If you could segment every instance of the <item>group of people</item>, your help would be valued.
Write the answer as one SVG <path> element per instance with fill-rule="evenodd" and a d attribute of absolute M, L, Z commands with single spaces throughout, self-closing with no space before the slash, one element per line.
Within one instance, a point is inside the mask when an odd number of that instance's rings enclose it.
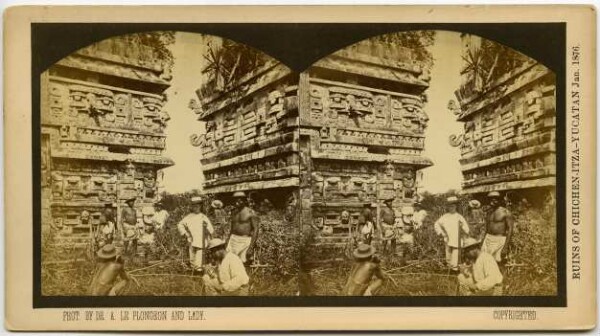
<path fill-rule="evenodd" d="M 247 295 L 249 279 L 245 266 L 252 261 L 255 247 L 259 232 L 259 225 L 258 218 L 254 210 L 250 208 L 246 194 L 240 191 L 233 194 L 235 210 L 231 218 L 231 226 L 229 235 L 226 240 L 216 237 L 214 228 L 208 217 L 201 212 L 202 197 L 192 197 L 192 213 L 184 217 L 177 225 L 180 235 L 187 240 L 189 247 L 189 260 L 193 269 L 202 274 L 207 295 Z M 214 210 L 222 210 L 223 204 L 220 200 L 215 200 L 210 204 Z M 205 261 L 206 256 L 210 259 L 212 263 Z"/>
<path fill-rule="evenodd" d="M 113 244 L 117 234 L 119 234 L 124 248 L 124 254 L 132 256 L 141 252 L 146 257 L 148 250 L 153 249 L 155 240 L 156 233 L 164 229 L 169 213 L 164 209 L 164 204 L 160 201 L 151 206 L 142 207 L 142 218 L 138 218 L 135 207 L 136 197 L 133 197 L 126 200 L 118 223 L 114 215 L 112 203 L 107 203 L 105 209 L 100 215 L 99 220 L 99 224 L 95 230 L 94 239 L 96 248 L 99 249 L 108 244 Z"/>
<path fill-rule="evenodd" d="M 490 209 L 486 214 L 477 200 L 469 200 L 468 220 L 457 211 L 459 200 L 455 195 L 446 199 L 446 212 L 433 223 L 433 231 L 444 241 L 446 262 L 451 273 L 457 275 L 461 295 L 501 295 L 503 278 L 501 269 L 513 231 L 513 218 L 509 210 L 501 205 L 499 192 L 490 192 L 488 196 Z M 206 295 L 248 295 L 250 279 L 246 267 L 252 262 L 259 233 L 259 222 L 257 213 L 250 207 L 246 193 L 236 191 L 233 195 L 234 210 L 230 218 L 230 230 L 226 237 L 218 237 L 212 222 L 202 211 L 203 197 L 192 197 L 190 206 L 191 212 L 175 225 L 186 249 L 193 272 L 202 275 Z M 95 236 L 98 248 L 97 255 L 99 261 L 89 291 L 90 295 L 119 295 L 131 279 L 125 270 L 123 257 L 118 253 L 114 242 L 116 233 L 120 232 L 125 256 L 135 254 L 139 246 L 152 244 L 155 233 L 165 229 L 166 221 L 169 215 L 162 202 L 157 202 L 153 209 L 143 208 L 141 221 L 136 218 L 135 199 L 128 199 L 121 213 L 118 231 L 110 207 L 102 214 Z M 356 243 L 353 255 L 355 260 L 342 294 L 352 296 L 377 295 L 386 280 L 373 240 L 376 228 L 376 220 L 369 204 L 361 211 L 353 237 Z M 381 232 L 381 249 L 383 254 L 404 257 L 410 252 L 414 242 L 413 234 L 424 227 L 424 219 L 429 215 L 420 203 L 403 207 L 398 212 L 393 209 L 393 199 L 384 202 L 379 214 L 379 228 Z M 223 212 L 223 201 L 215 200 L 210 204 L 214 213 Z M 225 216 L 212 216 L 217 219 Z"/>
<path fill-rule="evenodd" d="M 459 199 L 455 196 L 447 197 L 446 202 L 446 212 L 433 223 L 435 233 L 444 241 L 446 263 L 451 273 L 456 275 L 459 283 L 459 295 L 502 295 L 503 275 L 501 269 L 506 259 L 507 248 L 512 236 L 514 224 L 512 214 L 506 207 L 502 206 L 500 194 L 494 191 L 488 194 L 489 208 L 487 216 L 481 208 L 481 203 L 476 200 L 469 201 L 468 221 L 457 210 Z M 365 296 L 372 295 L 380 289 L 386 278 L 372 242 L 374 224 L 369 209 L 365 208 L 359 217 L 357 246 L 353 253 L 355 261 L 342 294 L 350 296 Z M 414 243 L 412 233 L 422 227 L 426 212 L 419 203 L 415 204 L 416 211 L 411 207 L 403 207 L 398 217 L 393 209 L 391 200 L 387 200 L 380 213 L 382 248 L 383 254 L 398 253 L 401 257 Z M 401 248 L 396 251 L 398 241 Z"/>
<path fill-rule="evenodd" d="M 177 231 L 188 251 L 189 263 L 193 272 L 202 275 L 206 295 L 248 295 L 249 278 L 245 267 L 252 261 L 255 246 L 259 231 L 259 225 L 256 213 L 249 207 L 246 195 L 242 192 L 235 192 L 233 196 L 235 208 L 228 237 L 216 237 L 214 227 L 208 216 L 202 212 L 203 197 L 192 197 L 190 201 L 191 212 L 177 224 Z M 114 242 L 116 231 L 115 221 L 109 208 L 102 215 L 96 234 L 98 264 L 89 291 L 90 295 L 119 295 L 131 278 L 124 269 L 125 262 L 123 256 L 134 256 L 140 245 L 149 247 L 154 245 L 154 234 L 164 229 L 168 215 L 162 202 L 157 202 L 154 208 L 143 207 L 141 221 L 136 218 L 135 198 L 126 200 L 126 205 L 121 212 L 120 223 L 121 240 L 123 244 L 123 254 L 118 254 Z M 223 201 L 215 200 L 210 204 L 216 214 L 223 211 Z"/>

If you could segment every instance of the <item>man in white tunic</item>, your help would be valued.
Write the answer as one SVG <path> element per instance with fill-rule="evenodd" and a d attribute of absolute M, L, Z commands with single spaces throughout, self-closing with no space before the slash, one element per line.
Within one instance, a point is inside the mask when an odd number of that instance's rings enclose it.
<path fill-rule="evenodd" d="M 189 254 L 191 266 L 198 271 L 203 271 L 203 256 L 206 245 L 215 231 L 208 217 L 201 212 L 201 207 L 202 197 L 192 197 L 192 213 L 186 216 L 177 224 L 178 230 L 182 237 L 186 238 L 189 245 Z"/>
<path fill-rule="evenodd" d="M 435 231 L 438 235 L 443 237 L 446 246 L 445 251 L 447 264 L 453 271 L 458 272 L 459 254 L 459 247 L 462 242 L 462 236 L 469 234 L 469 227 L 464 217 L 460 214 L 456 212 L 458 200 L 455 196 L 447 197 L 447 206 L 448 212 L 443 215 L 435 222 L 434 227 Z"/>
<path fill-rule="evenodd" d="M 502 295 L 502 287 L 503 277 L 494 256 L 486 252 L 481 250 L 481 240 L 469 246 L 464 246 L 464 254 L 468 262 L 473 262 L 472 267 L 458 276 L 460 292 L 461 295 L 476 295 L 495 296 Z"/>
<path fill-rule="evenodd" d="M 165 226 L 166 222 L 169 217 L 169 214 L 164 207 L 164 203 L 162 200 L 155 203 L 154 207 L 156 211 L 154 215 L 154 224 L 156 229 L 158 230 L 162 230 Z"/>
<path fill-rule="evenodd" d="M 213 260 L 216 264 L 217 268 L 215 272 L 210 268 L 203 277 L 205 288 L 205 294 L 213 296 L 219 295 L 226 296 L 247 296 L 249 291 L 248 285 L 249 279 L 242 260 L 234 253 L 226 250 L 226 244 L 222 239 L 215 238 L 209 242 L 208 247 Z"/>

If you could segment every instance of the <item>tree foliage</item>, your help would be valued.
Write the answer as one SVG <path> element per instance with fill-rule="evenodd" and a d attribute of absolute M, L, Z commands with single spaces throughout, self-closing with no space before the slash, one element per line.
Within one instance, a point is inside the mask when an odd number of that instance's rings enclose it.
<path fill-rule="evenodd" d="M 471 46 L 464 50 L 462 58 L 464 66 L 461 70 L 461 75 L 466 76 L 474 83 L 481 92 L 488 89 L 491 84 L 507 73 L 523 65 L 529 58 L 526 56 L 506 46 L 487 39 L 481 39 L 480 45 L 475 47 Z M 463 38 L 474 38 L 467 35 L 463 35 Z"/>
<path fill-rule="evenodd" d="M 434 43 L 436 32 L 429 30 L 420 30 L 416 31 L 409 31 L 392 33 L 378 36 L 374 38 L 375 41 L 379 41 L 387 43 L 392 43 L 412 50 L 414 60 L 417 62 L 422 64 L 424 68 L 430 70 L 433 65 L 434 61 L 432 54 L 429 49 Z"/>
<path fill-rule="evenodd" d="M 216 41 L 208 42 L 206 52 L 202 55 L 207 65 L 202 72 L 207 76 L 207 80 L 201 89 L 201 93 L 205 98 L 216 93 L 226 91 L 232 88 L 236 82 L 240 80 L 246 74 L 264 65 L 269 61 L 270 57 L 262 52 L 249 46 L 222 38 L 220 46 Z"/>

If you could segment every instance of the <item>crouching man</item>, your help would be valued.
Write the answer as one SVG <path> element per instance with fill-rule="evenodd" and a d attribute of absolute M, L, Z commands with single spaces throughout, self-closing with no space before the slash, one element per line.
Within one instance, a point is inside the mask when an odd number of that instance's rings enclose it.
<path fill-rule="evenodd" d="M 106 244 L 97 253 L 100 262 L 92 280 L 89 291 L 89 295 L 94 296 L 113 296 L 120 295 L 130 279 L 124 268 L 124 261 L 117 253 L 116 248 L 111 244 Z"/>
<path fill-rule="evenodd" d="M 208 245 L 209 254 L 216 265 L 216 271 L 212 268 L 207 268 L 203 278 L 206 295 L 215 296 L 247 296 L 249 291 L 248 285 L 249 279 L 242 261 L 236 254 L 226 250 L 226 245 L 223 240 L 216 238 L 210 241 Z"/>
<path fill-rule="evenodd" d="M 458 276 L 459 284 L 459 295 L 502 296 L 502 286 L 503 278 L 495 258 L 490 254 L 481 250 L 481 241 L 474 240 L 471 244 L 466 242 L 463 252 L 467 262 L 471 262 L 473 265 Z"/>
<path fill-rule="evenodd" d="M 342 295 L 349 296 L 371 296 L 377 293 L 377 291 L 382 285 L 384 281 L 384 275 L 381 269 L 379 260 L 375 257 L 375 249 L 373 246 L 362 243 L 360 243 L 358 247 L 352 252 L 355 259 L 355 263 L 345 286 L 343 289 Z M 373 281 L 371 281 L 373 277 L 377 278 Z"/>

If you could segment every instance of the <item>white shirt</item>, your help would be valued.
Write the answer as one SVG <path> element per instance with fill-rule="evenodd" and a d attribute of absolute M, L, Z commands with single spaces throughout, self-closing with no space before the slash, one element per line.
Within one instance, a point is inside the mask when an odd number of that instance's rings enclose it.
<path fill-rule="evenodd" d="M 493 256 L 487 253 L 482 251 L 478 257 L 473 265 L 473 278 L 478 289 L 482 291 L 488 290 L 492 288 L 496 285 L 501 284 L 503 280 L 503 277 L 500 271 L 497 263 Z"/>
<path fill-rule="evenodd" d="M 419 229 L 422 225 L 424 220 L 427 215 L 427 212 L 424 210 L 422 209 L 414 213 L 413 217 L 414 227 L 415 229 Z"/>
<path fill-rule="evenodd" d="M 169 216 L 169 213 L 165 210 L 163 209 L 158 212 L 154 214 L 154 220 L 156 223 L 156 228 L 159 229 L 163 228 Z"/>
<path fill-rule="evenodd" d="M 224 258 L 221 262 L 218 267 L 218 276 L 224 290 L 227 291 L 235 291 L 244 285 L 248 284 L 249 279 L 242 261 L 238 256 L 231 252 L 227 252 Z"/>
<path fill-rule="evenodd" d="M 466 221 L 463 216 L 458 213 L 446 213 L 437 220 L 434 225 L 435 232 L 439 235 L 443 235 L 445 240 L 446 244 L 451 247 L 458 247 L 459 232 L 459 226 L 465 234 L 469 234 L 469 228 Z"/>
<path fill-rule="evenodd" d="M 201 213 L 196 214 L 192 213 L 185 217 L 177 224 L 178 230 L 181 235 L 188 235 L 188 237 L 191 237 L 191 244 L 193 247 L 202 248 L 204 247 L 204 241 L 210 238 L 204 236 L 204 229 L 211 235 L 214 233 L 214 229 L 208 217 Z"/>

